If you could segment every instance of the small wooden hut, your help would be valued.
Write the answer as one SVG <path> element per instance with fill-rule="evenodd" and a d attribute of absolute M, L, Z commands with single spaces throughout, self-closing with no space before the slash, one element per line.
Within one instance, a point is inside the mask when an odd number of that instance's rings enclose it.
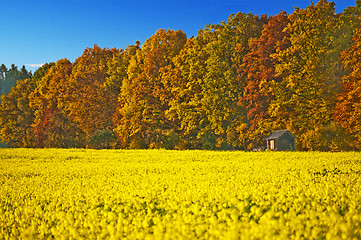
<path fill-rule="evenodd" d="M 266 148 L 267 150 L 278 151 L 294 151 L 295 149 L 295 142 L 296 136 L 289 131 L 287 130 L 279 130 L 273 132 L 267 137 L 265 138 L 266 142 Z"/>

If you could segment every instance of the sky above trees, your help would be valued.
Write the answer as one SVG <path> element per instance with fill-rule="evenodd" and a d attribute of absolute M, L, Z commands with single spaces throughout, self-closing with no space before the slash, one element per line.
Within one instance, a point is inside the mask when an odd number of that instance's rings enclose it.
<path fill-rule="evenodd" d="M 124 48 L 138 40 L 143 44 L 158 29 L 182 29 L 189 37 L 198 35 L 198 30 L 209 24 L 217 24 L 226 19 L 232 13 L 242 12 L 247 13 L 251 12 L 256 15 L 275 15 L 284 9 L 289 14 L 294 11 L 294 7 L 304 8 L 310 4 L 310 0 L 298 0 L 294 1 L 284 0 L 279 1 L 259 0 L 209 0 L 131 0 L 37 0 L 0 0 L 1 5 L 0 24 L 2 35 L 0 39 L 0 63 L 9 66 L 13 63 L 18 66 L 25 65 L 27 69 L 34 71 L 40 64 L 56 61 L 63 58 L 67 58 L 73 62 L 87 48 L 97 44 L 102 47 L 113 48 Z M 335 0 L 336 13 L 342 12 L 345 7 L 357 5 L 355 0 Z"/>

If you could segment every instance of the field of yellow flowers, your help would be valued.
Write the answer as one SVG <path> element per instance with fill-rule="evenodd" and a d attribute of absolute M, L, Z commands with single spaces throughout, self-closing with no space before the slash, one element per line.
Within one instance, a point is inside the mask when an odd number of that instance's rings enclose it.
<path fill-rule="evenodd" d="M 0 239 L 188 239 L 361 239 L 361 153 L 275 152 L 237 152 L 138 150 L 30 149 L 0 149 Z"/>

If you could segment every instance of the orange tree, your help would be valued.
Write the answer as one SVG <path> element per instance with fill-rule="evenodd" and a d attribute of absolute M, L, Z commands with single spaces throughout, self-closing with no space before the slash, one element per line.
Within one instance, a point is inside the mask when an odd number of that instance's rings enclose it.
<path fill-rule="evenodd" d="M 269 129 L 265 126 L 264 121 L 269 118 L 268 108 L 270 103 L 274 98 L 274 93 L 271 86 L 276 82 L 282 82 L 282 75 L 276 76 L 275 65 L 279 62 L 274 58 L 271 55 L 290 47 L 289 33 L 283 31 L 286 26 L 290 23 L 285 12 L 281 12 L 277 15 L 269 18 L 267 22 L 264 26 L 260 37 L 253 40 L 250 44 L 250 52 L 245 55 L 243 62 L 238 68 L 238 78 L 246 80 L 246 85 L 243 94 L 239 100 L 238 104 L 247 108 L 247 122 L 250 126 L 243 129 L 242 139 L 247 148 L 251 149 L 257 145 L 261 145 L 265 134 Z"/>
<path fill-rule="evenodd" d="M 73 66 L 70 78 L 66 85 L 66 89 L 64 98 L 66 103 L 63 108 L 70 120 L 75 123 L 85 134 L 84 142 L 90 141 L 94 133 L 98 130 L 106 130 L 112 133 L 113 126 L 113 116 L 115 112 L 117 101 L 117 94 L 120 92 L 115 88 L 109 87 L 109 84 L 107 84 L 109 64 L 113 57 L 119 53 L 119 50 L 115 49 L 100 48 L 96 45 L 92 48 L 87 48 L 81 57 L 77 58 Z"/>
<path fill-rule="evenodd" d="M 83 146 L 80 140 L 82 133 L 80 129 L 75 126 L 68 118 L 66 113 L 64 111 L 66 104 L 66 97 L 69 93 L 66 87 L 70 78 L 72 70 L 72 63 L 66 59 L 58 61 L 55 65 L 50 68 L 45 75 L 35 82 L 36 86 L 34 90 L 30 95 L 30 105 L 34 112 L 35 117 L 33 127 L 34 140 L 37 147 L 78 147 Z"/>
<path fill-rule="evenodd" d="M 358 28 L 355 32 L 353 45 L 349 48 L 342 52 L 342 56 L 344 64 L 351 71 L 348 75 L 344 77 L 342 84 L 343 86 L 343 90 L 338 96 L 338 100 L 337 107 L 335 113 L 335 117 L 339 123 L 355 136 L 356 140 L 357 140 L 354 145 L 359 149 L 361 149 L 361 78 L 360 74 L 361 68 L 361 28 Z"/>
<path fill-rule="evenodd" d="M 29 97 L 33 92 L 36 87 L 36 82 L 40 80 L 55 63 L 48 63 L 50 64 L 45 64 L 36 71 L 32 77 L 23 80 L 19 80 L 16 82 L 16 86 L 11 89 L 10 93 L 2 95 L 0 110 L 0 138 L 11 146 L 16 147 L 37 147 L 36 142 L 36 136 L 34 136 L 33 126 L 35 117 L 34 114 L 34 110 L 30 106 L 30 101 Z M 13 76 L 14 72 L 17 72 L 16 68 L 12 65 L 11 76 Z M 26 75 L 24 68 L 20 71 Z"/>

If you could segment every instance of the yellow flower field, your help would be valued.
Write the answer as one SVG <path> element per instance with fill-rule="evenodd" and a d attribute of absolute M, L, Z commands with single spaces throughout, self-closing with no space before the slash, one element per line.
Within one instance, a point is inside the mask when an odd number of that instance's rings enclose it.
<path fill-rule="evenodd" d="M 0 239 L 203 239 L 361 239 L 361 153 L 274 152 L 223 152 L 201 151 L 134 150 L 34 149 L 0 149 Z"/>

